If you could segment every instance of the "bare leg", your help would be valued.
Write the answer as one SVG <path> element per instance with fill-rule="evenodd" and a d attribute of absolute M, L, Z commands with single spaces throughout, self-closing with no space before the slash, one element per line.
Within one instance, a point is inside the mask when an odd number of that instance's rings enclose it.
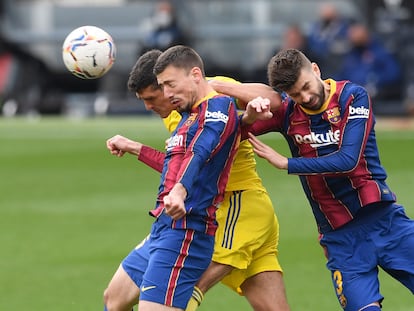
<path fill-rule="evenodd" d="M 104 292 L 104 303 L 108 311 L 131 311 L 133 306 L 137 304 L 139 295 L 139 289 L 136 285 L 124 270 L 121 265 L 115 273 L 107 288 Z"/>
<path fill-rule="evenodd" d="M 212 261 L 209 266 L 207 270 L 205 271 L 200 279 L 197 283 L 196 286 L 205 294 L 208 290 L 219 282 L 220 282 L 222 278 L 232 271 L 234 268 L 231 266 L 217 263 Z"/>
<path fill-rule="evenodd" d="M 255 311 L 289 311 L 290 309 L 289 305 L 288 305 L 282 273 L 277 271 L 266 271 L 253 276 L 247 279 L 241 286 L 242 291 L 249 303 Z M 234 268 L 230 266 L 221 264 L 212 261 L 211 263 L 198 282 L 196 286 L 205 294 L 209 289 L 222 280 L 227 274 L 231 272 Z"/>
<path fill-rule="evenodd" d="M 141 311 L 182 311 L 183 309 L 178 308 L 170 307 L 160 304 L 152 302 L 146 301 L 140 301 L 139 303 L 138 310 Z"/>
<path fill-rule="evenodd" d="M 260 273 L 249 278 L 241 285 L 244 294 L 255 311 L 289 311 L 290 309 L 287 300 L 283 279 L 282 273 L 275 271 L 268 271 Z"/>

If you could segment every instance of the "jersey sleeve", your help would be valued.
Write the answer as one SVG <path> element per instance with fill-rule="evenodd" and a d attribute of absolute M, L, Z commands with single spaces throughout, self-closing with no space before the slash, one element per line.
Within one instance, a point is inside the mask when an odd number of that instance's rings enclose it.
<path fill-rule="evenodd" d="M 343 115 L 345 119 L 344 125 L 342 129 L 342 137 L 340 138 L 339 147 L 337 151 L 329 155 L 312 158 L 288 158 L 288 173 L 301 175 L 324 174 L 345 174 L 355 169 L 362 157 L 374 122 L 374 119 L 370 100 L 366 91 L 361 87 L 354 87 L 352 93 L 353 99 L 350 104 L 346 106 L 346 110 Z"/>
<path fill-rule="evenodd" d="M 241 125 L 241 140 L 244 140 L 248 138 L 248 134 L 249 132 L 256 136 L 257 136 L 271 132 L 275 132 L 282 131 L 284 121 L 287 109 L 289 104 L 287 100 L 286 101 L 282 101 L 282 105 L 280 107 L 277 111 L 273 112 L 273 116 L 267 120 L 256 120 L 253 124 L 249 125 Z M 241 115 L 240 121 L 242 117 Z"/>
<path fill-rule="evenodd" d="M 161 173 L 163 168 L 163 164 L 165 156 L 165 153 L 162 152 L 145 145 L 143 145 L 139 154 L 138 159 L 140 161 L 152 168 Z"/>

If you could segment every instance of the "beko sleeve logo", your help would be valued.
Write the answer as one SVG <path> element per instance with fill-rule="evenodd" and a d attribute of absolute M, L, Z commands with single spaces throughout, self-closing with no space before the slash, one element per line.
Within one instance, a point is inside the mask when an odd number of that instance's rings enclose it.
<path fill-rule="evenodd" d="M 205 123 L 210 122 L 216 122 L 220 121 L 226 123 L 228 123 L 227 122 L 229 118 L 228 116 L 220 111 L 217 111 L 211 112 L 207 110 L 206 112 L 205 119 Z"/>
<path fill-rule="evenodd" d="M 349 117 L 348 119 L 367 118 L 369 117 L 369 114 L 370 110 L 364 106 L 358 107 L 349 106 Z"/>

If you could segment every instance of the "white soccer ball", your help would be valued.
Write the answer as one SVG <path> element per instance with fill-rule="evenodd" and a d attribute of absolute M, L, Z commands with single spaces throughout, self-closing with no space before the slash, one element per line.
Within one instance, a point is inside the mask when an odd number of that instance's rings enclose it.
<path fill-rule="evenodd" d="M 63 60 L 66 67 L 71 73 L 80 78 L 85 79 L 93 79 L 100 78 L 109 71 L 115 61 L 116 53 L 116 47 L 112 38 L 107 32 L 100 28 L 93 26 L 82 26 L 71 31 L 63 42 L 62 52 Z"/>

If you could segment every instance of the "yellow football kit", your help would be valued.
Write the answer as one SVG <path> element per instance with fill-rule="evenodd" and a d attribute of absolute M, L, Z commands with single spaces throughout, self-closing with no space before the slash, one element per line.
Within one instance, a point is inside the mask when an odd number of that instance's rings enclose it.
<path fill-rule="evenodd" d="M 240 294 L 242 294 L 240 286 L 246 279 L 261 272 L 268 271 L 282 271 L 277 257 L 278 253 L 279 226 L 271 200 L 256 170 L 256 162 L 252 145 L 246 140 L 241 142 L 231 170 L 224 198 L 216 213 L 216 219 L 218 223 L 218 228 L 215 235 L 215 245 L 212 261 L 234 267 L 231 273 L 224 277 L 221 282 Z M 179 112 L 173 111 L 168 117 L 163 119 L 164 125 L 171 132 L 175 129 L 181 118 Z M 214 79 L 222 79 L 236 81 L 226 77 L 214 77 Z"/>

